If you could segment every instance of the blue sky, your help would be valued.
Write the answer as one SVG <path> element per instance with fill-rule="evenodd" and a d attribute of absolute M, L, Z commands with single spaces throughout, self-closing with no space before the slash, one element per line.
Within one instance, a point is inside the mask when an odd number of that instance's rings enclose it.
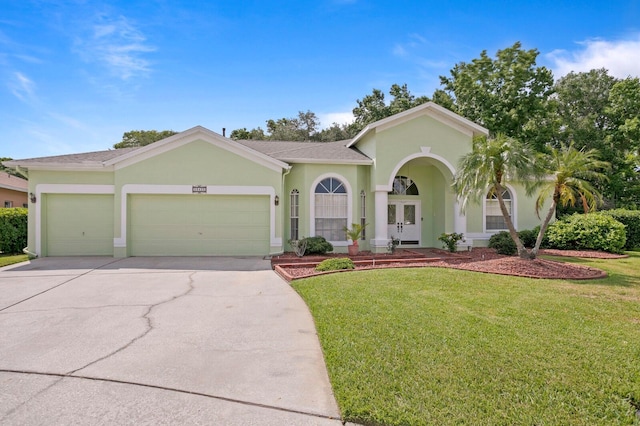
<path fill-rule="evenodd" d="M 27 158 L 108 149 L 132 129 L 185 130 L 199 124 L 221 134 L 222 129 L 265 127 L 265 120 L 296 116 L 299 110 L 316 112 L 324 126 L 348 120 L 357 100 L 377 88 L 387 91 L 393 83 L 406 84 L 415 95 L 430 95 L 439 85 L 438 75 L 446 75 L 457 62 L 473 60 L 485 49 L 493 57 L 496 51 L 521 40 L 525 49 L 536 48 L 541 52 L 537 63 L 551 68 L 557 78 L 569 72 L 605 67 L 616 77 L 640 76 L 640 1 L 460 1 L 456 2 L 347 0 L 285 1 L 179 1 L 2 0 L 0 7 L 0 157 Z"/>

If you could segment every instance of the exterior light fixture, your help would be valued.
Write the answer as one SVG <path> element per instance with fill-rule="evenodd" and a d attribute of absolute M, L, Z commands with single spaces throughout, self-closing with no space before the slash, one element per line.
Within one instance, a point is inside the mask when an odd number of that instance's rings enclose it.
<path fill-rule="evenodd" d="M 36 195 L 34 193 L 30 192 L 29 194 L 29 198 L 31 202 L 35 204 L 37 200 L 36 197 Z"/>
<path fill-rule="evenodd" d="M 279 197 L 277 194 L 274 198 L 274 205 L 277 206 L 279 205 Z"/>

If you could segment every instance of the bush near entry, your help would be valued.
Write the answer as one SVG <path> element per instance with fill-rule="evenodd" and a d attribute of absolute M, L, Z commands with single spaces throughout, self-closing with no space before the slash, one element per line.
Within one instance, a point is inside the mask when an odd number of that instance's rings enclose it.
<path fill-rule="evenodd" d="M 306 248 L 305 255 L 314 254 L 324 254 L 328 252 L 333 251 L 333 245 L 327 241 L 324 237 L 318 236 L 313 237 L 308 237 L 304 239 L 306 242 Z"/>
<path fill-rule="evenodd" d="M 27 245 L 27 230 L 28 210 L 25 208 L 0 208 L 0 252 L 9 254 L 20 253 Z"/>
<path fill-rule="evenodd" d="M 552 223 L 548 228 L 547 233 L 549 248 L 569 250 L 600 250 L 615 253 L 622 253 L 626 242 L 626 233 L 624 225 L 609 215 L 598 212 L 596 213 L 581 214 L 577 213 Z"/>

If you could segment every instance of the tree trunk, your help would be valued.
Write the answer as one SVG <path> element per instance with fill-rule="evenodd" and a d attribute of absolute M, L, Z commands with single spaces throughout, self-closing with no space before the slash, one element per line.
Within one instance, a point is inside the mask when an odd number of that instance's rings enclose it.
<path fill-rule="evenodd" d="M 506 208 L 502 194 L 504 189 L 498 182 L 495 185 L 496 194 L 498 199 L 501 212 L 504 218 L 511 237 L 515 243 L 517 248 L 517 252 L 519 256 L 524 259 L 530 259 L 534 258 L 531 253 L 527 251 L 520 239 L 518 234 L 514 226 L 509 213 Z"/>
<path fill-rule="evenodd" d="M 554 195 L 553 199 L 552 204 L 544 220 L 541 225 L 536 241 L 535 245 L 532 251 L 533 258 L 537 257 L 539 250 L 541 244 L 545 233 L 547 229 L 549 224 L 555 213 L 556 207 L 557 207 L 556 196 Z"/>

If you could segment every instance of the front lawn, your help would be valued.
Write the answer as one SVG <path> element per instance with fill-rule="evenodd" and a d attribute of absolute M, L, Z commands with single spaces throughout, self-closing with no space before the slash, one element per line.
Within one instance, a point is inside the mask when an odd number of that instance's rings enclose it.
<path fill-rule="evenodd" d="M 18 254 L 10 255 L 0 254 L 0 267 L 22 262 L 28 260 L 28 255 L 24 254 Z"/>
<path fill-rule="evenodd" d="M 582 425 L 640 424 L 636 411 L 640 408 L 640 253 L 632 253 L 629 259 L 578 261 L 609 271 L 610 278 L 592 281 L 538 280 L 438 268 L 374 270 L 309 278 L 292 283 L 308 304 L 315 319 L 334 391 L 345 420 L 368 424 L 399 425 L 467 424 L 480 425 L 506 424 L 549 425 L 563 424 Z"/>

